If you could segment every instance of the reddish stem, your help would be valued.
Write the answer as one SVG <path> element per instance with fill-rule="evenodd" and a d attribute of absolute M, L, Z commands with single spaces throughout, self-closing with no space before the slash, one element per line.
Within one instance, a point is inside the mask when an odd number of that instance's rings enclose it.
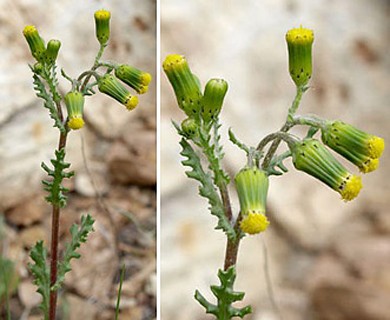
<path fill-rule="evenodd" d="M 55 284 L 57 280 L 58 255 L 59 235 L 60 209 L 58 205 L 53 204 L 52 209 L 51 249 L 50 272 L 50 291 L 49 312 L 49 320 L 55 320 L 56 318 L 57 294 L 57 290 L 51 290 L 51 289 Z M 60 134 L 59 142 L 58 146 L 58 150 L 65 148 L 67 139 L 68 129 L 66 128 L 65 132 Z"/>

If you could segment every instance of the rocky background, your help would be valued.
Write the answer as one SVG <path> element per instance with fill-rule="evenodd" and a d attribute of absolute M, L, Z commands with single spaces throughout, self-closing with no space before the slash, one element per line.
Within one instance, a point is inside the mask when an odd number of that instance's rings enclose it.
<path fill-rule="evenodd" d="M 223 134 L 231 127 L 240 139 L 253 146 L 268 133 L 278 130 L 283 122 L 296 89 L 287 71 L 287 51 L 284 37 L 287 30 L 300 25 L 313 29 L 315 33 L 312 87 L 304 96 L 299 113 L 314 113 L 325 118 L 343 120 L 389 140 L 390 34 L 390 6 L 387 0 L 308 1 L 294 0 L 193 1 L 161 0 L 162 21 L 161 60 L 169 53 L 178 53 L 186 56 L 194 73 L 198 75 L 203 85 L 212 77 L 223 77 L 230 85 L 222 112 Z M 390 282 L 390 214 L 389 210 L 390 172 L 390 152 L 388 147 L 382 157 L 379 170 L 363 177 L 364 187 L 357 199 L 350 203 L 341 202 L 339 195 L 304 173 L 296 172 L 289 163 L 290 172 L 282 177 L 272 177 L 267 211 L 272 224 L 264 235 L 245 238 L 240 251 L 236 289 L 247 293 L 243 302 L 253 305 L 254 313 L 247 319 L 272 320 L 276 319 L 297 320 L 389 320 Z M 162 319 L 177 320 L 211 319 L 192 297 L 197 287 L 206 297 L 212 299 L 209 285 L 218 283 L 216 273 L 223 263 L 225 240 L 221 233 L 213 230 L 216 224 L 215 218 L 208 214 L 206 201 L 197 196 L 197 183 L 186 178 L 181 163 L 179 139 L 169 120 L 180 121 L 184 118 L 166 78 L 162 72 L 161 173 L 162 208 L 161 213 L 161 289 Z M 225 139 L 225 165 L 232 177 L 245 163 L 245 155 Z M 268 265 L 276 308 L 272 303 L 267 290 L 265 274 L 265 248 L 268 256 Z M 239 209 L 235 191 L 231 191 L 235 211 Z"/>
<path fill-rule="evenodd" d="M 35 24 L 45 39 L 58 38 L 62 43 L 58 63 L 73 78 L 91 66 L 98 49 L 98 43 L 95 38 L 93 12 L 104 7 L 112 12 L 110 42 L 103 59 L 132 64 L 152 74 L 155 79 L 156 27 L 156 4 L 155 0 L 139 1 L 85 1 L 67 0 L 61 1 L 1 0 L 0 5 L 1 44 L 0 55 L 1 104 L 0 109 L 0 249 L 3 257 L 14 262 L 14 274 L 2 268 L 0 272 L 0 319 L 5 319 L 3 287 L 5 277 L 11 278 L 12 288 L 11 304 L 12 319 L 42 319 L 36 305 L 40 300 L 26 266 L 29 261 L 28 252 L 38 239 L 44 239 L 48 245 L 50 236 L 50 206 L 45 202 L 40 180 L 45 176 L 39 163 L 50 160 L 59 135 L 33 90 L 31 74 L 27 64 L 33 61 L 22 33 L 24 25 Z M 67 183 L 71 190 L 67 207 L 61 214 L 61 242 L 68 240 L 68 231 L 72 223 L 79 221 L 80 215 L 88 212 L 96 219 L 94 232 L 80 251 L 83 257 L 72 264 L 73 272 L 67 276 L 64 290 L 60 294 L 60 319 L 112 319 L 118 287 L 119 272 L 122 265 L 126 268 L 121 307 L 121 319 L 154 319 L 156 304 L 156 192 L 156 152 L 155 81 L 153 81 L 147 94 L 141 96 L 138 108 L 130 113 L 117 102 L 101 94 L 86 99 L 85 115 L 86 127 L 79 131 L 70 133 L 66 160 L 71 163 L 77 175 Z M 64 95 L 69 89 L 69 83 L 61 79 L 61 91 Z"/>

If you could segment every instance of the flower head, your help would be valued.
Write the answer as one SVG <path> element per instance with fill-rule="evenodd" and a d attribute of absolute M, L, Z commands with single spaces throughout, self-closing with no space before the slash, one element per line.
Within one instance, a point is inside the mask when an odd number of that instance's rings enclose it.
<path fill-rule="evenodd" d="M 109 74 L 106 74 L 98 79 L 98 87 L 99 91 L 108 95 L 115 99 L 125 106 L 129 110 L 133 110 L 137 106 L 138 102 L 138 97 L 130 94 L 130 92 L 121 84 L 117 78 Z"/>
<path fill-rule="evenodd" d="M 220 112 L 222 107 L 223 101 L 228 89 L 228 85 L 226 81 L 222 79 L 210 79 L 206 85 L 202 101 L 202 110 L 201 114 L 204 121 L 208 122 L 216 119 Z"/>
<path fill-rule="evenodd" d="M 50 64 L 48 65 L 54 64 L 58 56 L 59 51 L 61 44 L 62 43 L 58 40 L 55 40 L 53 39 L 48 42 L 47 47 L 45 54 L 45 57 L 46 63 Z"/>
<path fill-rule="evenodd" d="M 64 98 L 68 114 L 68 120 L 67 124 L 70 129 L 76 130 L 82 128 L 84 125 L 83 115 L 84 101 L 84 97 L 81 92 L 77 91 L 71 91 L 66 94 Z"/>
<path fill-rule="evenodd" d="M 314 39 L 314 34 L 312 30 L 304 28 L 301 27 L 292 29 L 287 32 L 286 37 L 287 44 L 288 48 L 289 60 L 289 71 L 291 76 L 293 80 L 297 86 L 305 86 L 311 78 L 312 72 L 312 46 Z"/>
<path fill-rule="evenodd" d="M 200 89 L 199 82 L 196 77 L 192 73 L 184 56 L 173 54 L 167 56 L 163 64 L 163 68 L 174 90 L 179 107 L 190 117 L 198 116 L 201 108 L 201 103 L 202 95 Z"/>
<path fill-rule="evenodd" d="M 138 92 L 136 93 L 142 94 L 147 92 L 149 83 L 150 83 L 152 78 L 150 74 L 142 71 L 132 66 L 128 65 L 119 65 L 115 70 L 115 76 L 128 85 Z"/>
<path fill-rule="evenodd" d="M 38 31 L 35 26 L 29 25 L 24 28 L 23 33 L 24 36 L 30 48 L 30 50 L 34 58 L 39 62 L 43 62 L 44 60 L 44 55 L 46 50 L 44 41 L 39 34 Z"/>
<path fill-rule="evenodd" d="M 96 37 L 101 45 L 106 45 L 109 39 L 110 35 L 110 27 L 109 23 L 111 15 L 112 14 L 108 11 L 102 9 L 95 12 L 94 16 L 95 20 Z"/>
<path fill-rule="evenodd" d="M 187 118 L 181 122 L 181 128 L 187 137 L 190 138 L 194 137 L 197 134 L 198 130 L 198 123 L 195 119 L 191 118 Z"/>
<path fill-rule="evenodd" d="M 256 234 L 262 232 L 268 227 L 269 223 L 265 215 L 266 207 L 266 202 L 269 184 L 268 177 L 264 171 L 259 169 L 256 167 L 246 167 L 241 170 L 238 173 L 235 177 L 235 182 L 240 204 L 240 211 L 242 218 L 240 225 L 241 230 L 250 234 Z"/>
<path fill-rule="evenodd" d="M 345 167 L 338 162 L 333 156 L 318 140 L 309 138 L 296 143 L 290 147 L 291 149 L 293 159 L 293 163 L 296 169 L 303 171 L 318 179 L 326 184 L 341 195 L 345 201 L 349 201 L 355 198 L 359 193 L 362 187 L 361 177 L 353 175 L 347 171 Z"/>
<path fill-rule="evenodd" d="M 354 164 L 359 168 L 361 172 L 366 173 L 373 171 L 379 166 L 379 159 L 383 152 L 385 146 L 384 139 L 367 133 L 341 121 L 328 121 L 322 131 L 322 141 L 328 146 Z"/>

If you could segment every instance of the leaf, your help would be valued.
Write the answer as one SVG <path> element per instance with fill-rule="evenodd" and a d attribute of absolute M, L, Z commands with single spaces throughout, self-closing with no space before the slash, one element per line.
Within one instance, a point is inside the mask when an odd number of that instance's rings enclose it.
<path fill-rule="evenodd" d="M 48 265 L 46 264 L 47 256 L 47 250 L 44 246 L 42 241 L 38 241 L 31 251 L 30 254 L 31 259 L 34 261 L 34 264 L 29 263 L 28 267 L 32 274 L 34 278 L 33 283 L 38 287 L 37 291 L 42 297 L 42 301 L 40 307 L 43 312 L 45 316 L 45 320 L 49 319 L 48 318 L 49 309 L 50 287 L 50 271 Z"/>
<path fill-rule="evenodd" d="M 54 121 L 54 127 L 57 127 L 61 132 L 65 132 L 66 130 L 59 116 L 58 111 L 55 104 L 55 100 L 51 97 L 47 91 L 45 86 L 41 79 L 33 70 L 34 69 L 30 66 L 31 70 L 35 73 L 33 73 L 33 81 L 34 89 L 36 92 L 37 97 L 38 97 L 44 100 L 44 107 L 48 109 L 50 114 L 50 116 Z M 61 99 L 61 97 L 57 94 L 55 95 L 56 99 Z"/>
<path fill-rule="evenodd" d="M 231 305 L 235 302 L 240 301 L 244 298 L 245 293 L 241 292 L 234 291 L 233 288 L 236 277 L 236 271 L 235 266 L 232 266 L 225 271 L 221 270 L 218 271 L 218 277 L 220 280 L 220 286 L 214 285 L 210 287 L 213 294 L 217 299 L 217 304 L 213 304 L 207 301 L 201 293 L 197 289 L 194 296 L 197 301 L 205 308 L 207 313 L 215 315 L 218 320 L 228 320 L 237 317 L 244 318 L 245 315 L 250 314 L 252 310 L 251 306 L 247 306 L 242 308 L 236 308 Z"/>
<path fill-rule="evenodd" d="M 232 226 L 225 215 L 223 205 L 219 195 L 213 184 L 212 178 L 209 174 L 205 172 L 201 164 L 200 158 L 196 153 L 192 147 L 185 138 L 182 138 L 180 142 L 182 149 L 181 155 L 188 159 L 182 161 L 183 165 L 193 169 L 190 171 L 186 171 L 186 175 L 190 178 L 194 179 L 200 182 L 199 191 L 200 195 L 208 200 L 210 206 L 210 210 L 211 214 L 217 217 L 218 221 L 216 229 L 222 229 L 227 235 L 232 240 L 236 239 L 236 234 Z"/>
<path fill-rule="evenodd" d="M 57 279 L 56 283 L 52 286 L 51 290 L 58 290 L 64 282 L 66 273 L 71 271 L 71 267 L 70 263 L 72 259 L 79 259 L 80 255 L 77 251 L 78 248 L 80 248 L 81 244 L 86 242 L 88 236 L 93 230 L 94 219 L 89 214 L 81 217 L 81 221 L 80 226 L 76 224 L 73 224 L 70 231 L 72 237 L 71 242 L 66 244 L 66 247 L 63 260 L 59 263 L 58 268 Z"/>
<path fill-rule="evenodd" d="M 49 192 L 49 195 L 45 199 L 50 203 L 59 207 L 65 207 L 67 198 L 64 193 L 70 191 L 61 185 L 64 178 L 69 178 L 73 176 L 75 172 L 65 172 L 65 168 L 66 169 L 70 168 L 70 164 L 64 161 L 65 155 L 65 149 L 63 148 L 60 150 L 55 150 L 55 159 L 51 159 L 50 161 L 54 168 L 54 170 L 49 168 L 46 164 L 42 162 L 41 166 L 44 171 L 53 179 L 49 180 L 43 180 L 42 183 L 44 186 L 44 190 Z"/>

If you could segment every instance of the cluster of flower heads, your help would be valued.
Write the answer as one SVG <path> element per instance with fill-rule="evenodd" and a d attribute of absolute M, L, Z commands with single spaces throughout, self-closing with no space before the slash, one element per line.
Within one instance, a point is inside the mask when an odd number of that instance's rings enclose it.
<path fill-rule="evenodd" d="M 122 82 L 134 89 L 139 94 L 145 94 L 148 90 L 148 86 L 151 81 L 151 75 L 136 68 L 130 65 L 125 65 L 113 64 L 114 72 L 115 76 L 108 73 L 101 75 L 95 72 L 92 74 L 96 78 L 99 91 L 110 96 L 122 104 L 129 110 L 134 109 L 138 103 L 138 97 L 131 94 L 121 82 Z M 26 39 L 33 57 L 37 61 L 33 69 L 35 73 L 39 75 L 43 72 L 48 73 L 55 64 L 61 44 L 60 40 L 50 40 L 45 47 L 45 42 L 34 25 L 24 27 L 23 33 Z M 81 83 L 76 83 L 72 90 L 65 95 L 64 99 L 68 114 L 67 123 L 68 128 L 75 130 L 82 128 L 84 125 L 83 114 L 85 89 L 83 92 Z M 100 44 L 101 48 L 106 47 L 110 36 L 110 23 L 111 13 L 106 10 L 99 10 L 94 13 L 96 37 Z"/>
<path fill-rule="evenodd" d="M 350 173 L 331 153 L 326 146 L 356 165 L 361 173 L 368 173 L 378 168 L 379 159 L 383 152 L 385 144 L 382 138 L 369 134 L 341 121 L 330 121 L 324 120 L 318 127 L 321 131 L 321 139 L 323 143 L 314 138 L 294 139 L 288 141 L 294 166 L 297 170 L 301 170 L 318 179 L 340 194 L 343 200 L 350 201 L 358 195 L 362 187 L 361 177 Z M 224 80 L 218 79 L 213 79 L 208 82 L 202 95 L 199 80 L 191 71 L 185 58 L 180 55 L 168 55 L 163 64 L 163 68 L 174 90 L 179 107 L 185 112 L 188 118 L 183 121 L 181 125 L 183 132 L 190 138 L 195 138 L 200 123 L 207 124 L 216 120 L 221 110 L 223 102 L 228 86 Z M 250 234 L 256 234 L 266 230 L 269 224 L 266 215 L 266 204 L 269 182 L 267 168 L 261 169 L 252 163 L 239 171 L 235 177 L 235 182 L 240 204 L 240 227 L 243 232 Z M 289 73 L 297 88 L 305 91 L 312 74 L 312 46 L 314 39 L 313 31 L 301 27 L 288 30 L 286 39 L 289 56 Z"/>
<path fill-rule="evenodd" d="M 223 101 L 228 89 L 228 85 L 226 81 L 222 79 L 210 79 L 206 85 L 203 94 L 202 93 L 200 82 L 196 75 L 192 73 L 184 56 L 175 54 L 167 56 L 163 64 L 163 68 L 174 90 L 179 107 L 185 112 L 188 117 L 182 123 L 182 129 L 190 138 L 195 135 L 200 122 L 207 125 L 215 121 L 220 113 L 223 103 Z"/>

